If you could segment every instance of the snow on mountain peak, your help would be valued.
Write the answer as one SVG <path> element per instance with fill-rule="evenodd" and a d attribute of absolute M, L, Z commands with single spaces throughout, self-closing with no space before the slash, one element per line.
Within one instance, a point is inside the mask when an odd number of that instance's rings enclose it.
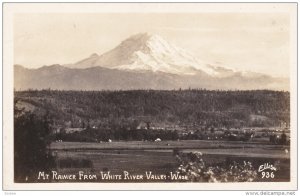
<path fill-rule="evenodd" d="M 136 71 L 146 70 L 155 72 L 159 71 L 176 74 L 194 74 L 201 71 L 211 75 L 215 75 L 216 71 L 210 66 L 199 61 L 186 51 L 168 42 L 158 35 L 152 35 L 148 33 L 139 33 L 128 38 L 119 45 L 110 51 L 99 56 L 94 55 L 75 64 L 73 67 L 87 67 L 100 66 L 114 69 L 129 70 L 138 70 Z"/>
<path fill-rule="evenodd" d="M 199 62 L 199 61 L 186 51 L 168 42 L 161 37 L 157 35 L 152 35 L 147 33 L 143 33 L 134 35 L 122 42 L 120 46 L 126 48 L 133 49 L 130 63 L 118 65 L 114 68 L 126 70 L 144 70 L 159 71 L 176 74 L 194 74 L 199 71 L 202 71 L 208 74 L 214 74 L 215 70 L 208 66 Z"/>

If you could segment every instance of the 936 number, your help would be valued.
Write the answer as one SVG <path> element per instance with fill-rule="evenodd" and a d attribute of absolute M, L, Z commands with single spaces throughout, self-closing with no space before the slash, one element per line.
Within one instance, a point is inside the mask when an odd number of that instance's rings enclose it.
<path fill-rule="evenodd" d="M 264 178 L 269 179 L 270 178 L 274 178 L 275 176 L 273 172 L 262 172 L 261 174 L 263 179 Z"/>

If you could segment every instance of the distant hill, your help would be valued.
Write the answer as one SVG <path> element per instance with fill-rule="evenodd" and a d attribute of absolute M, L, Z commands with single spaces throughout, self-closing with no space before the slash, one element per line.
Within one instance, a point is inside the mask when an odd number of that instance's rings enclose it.
<path fill-rule="evenodd" d="M 220 78 L 211 76 L 201 72 L 194 75 L 181 75 L 162 72 L 145 71 L 141 72 L 142 71 L 112 69 L 101 67 L 93 67 L 81 69 L 70 68 L 59 65 L 46 66 L 36 69 L 29 69 L 19 65 L 14 65 L 14 87 L 16 90 L 39 89 L 74 90 L 121 90 L 144 89 L 169 90 L 183 88 L 181 89 L 196 88 L 232 90 L 237 89 L 243 90 L 260 89 L 283 90 L 289 90 L 289 80 L 284 78 L 275 78 L 264 75 L 249 75 L 249 76 L 238 73 L 232 76 L 224 77 Z"/>

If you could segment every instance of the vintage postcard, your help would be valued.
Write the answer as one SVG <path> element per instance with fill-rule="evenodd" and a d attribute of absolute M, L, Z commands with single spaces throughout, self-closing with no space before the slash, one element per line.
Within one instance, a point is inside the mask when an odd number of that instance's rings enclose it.
<path fill-rule="evenodd" d="M 4 190 L 297 190 L 297 3 L 3 3 L 3 184 Z"/>

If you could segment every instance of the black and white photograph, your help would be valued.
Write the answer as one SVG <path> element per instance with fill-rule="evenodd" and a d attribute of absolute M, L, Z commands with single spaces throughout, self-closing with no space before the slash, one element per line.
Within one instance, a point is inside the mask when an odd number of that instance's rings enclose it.
<path fill-rule="evenodd" d="M 35 3 L 15 4 L 5 3 L 3 8 L 4 40 L 3 83 L 4 96 L 3 108 L 4 112 L 3 137 L 3 173 L 4 187 L 15 189 L 32 189 L 36 186 L 61 186 L 70 183 L 74 189 L 80 189 L 81 184 L 110 186 L 110 189 L 119 189 L 113 184 L 122 184 L 123 189 L 141 184 L 149 188 L 153 184 L 171 187 L 188 185 L 186 189 L 255 189 L 255 186 L 295 189 L 297 179 L 297 99 L 297 62 L 296 45 L 297 3 L 130 3 L 99 3 L 41 4 Z"/>

